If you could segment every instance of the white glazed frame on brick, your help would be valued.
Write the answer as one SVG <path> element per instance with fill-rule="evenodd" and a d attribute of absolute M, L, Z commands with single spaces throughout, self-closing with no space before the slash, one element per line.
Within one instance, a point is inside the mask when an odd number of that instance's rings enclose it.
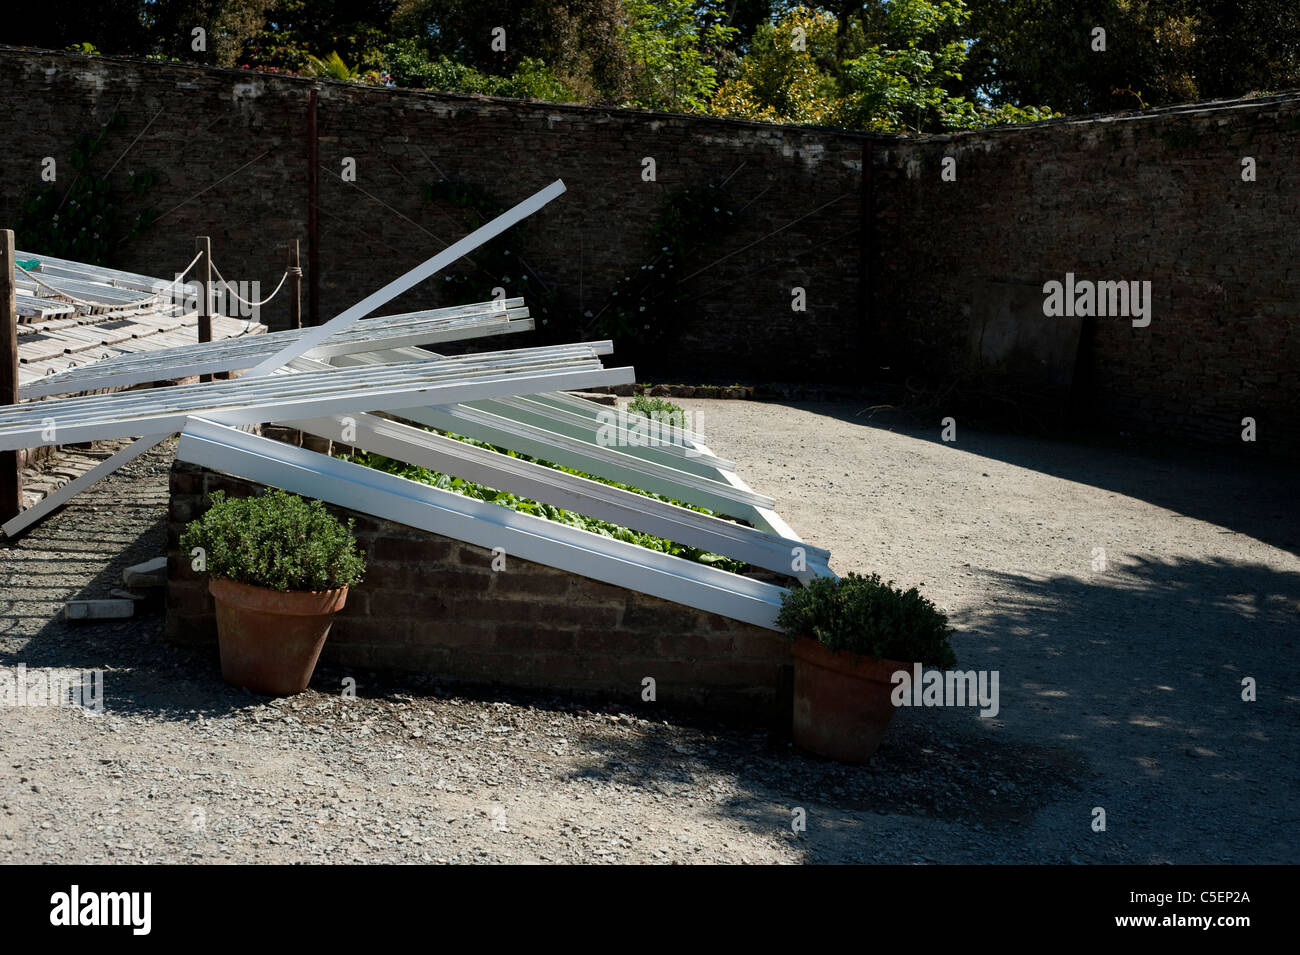
<path fill-rule="evenodd" d="M 399 315 L 357 323 L 360 318 L 563 192 L 557 182 L 320 327 L 233 342 L 192 345 L 105 362 L 28 386 L 31 396 L 141 383 L 252 367 L 239 379 L 156 390 L 53 399 L 0 409 L 0 449 L 126 436 L 146 429 L 148 434 L 3 527 L 11 535 L 175 431 L 182 431 L 178 459 L 489 548 L 773 630 L 784 588 L 246 433 L 247 426 L 274 421 L 337 440 L 349 425 L 351 445 L 649 533 L 806 581 L 831 572 L 828 551 L 805 544 L 774 511 L 771 499 L 753 492 L 735 472 L 734 464 L 714 455 L 697 433 L 669 430 L 667 442 L 599 441 L 611 409 L 563 392 L 634 382 L 632 368 L 604 368 L 598 357 L 613 350 L 609 341 L 481 353 L 450 358 L 411 346 L 532 328 L 521 299 Z M 750 524 L 738 523 L 435 434 L 425 428 L 449 431 L 679 500 Z M 615 437 L 628 438 L 628 423 L 615 417 Z M 58 427 L 49 441 L 42 434 L 50 418 Z M 371 413 L 384 411 L 424 428 Z"/>

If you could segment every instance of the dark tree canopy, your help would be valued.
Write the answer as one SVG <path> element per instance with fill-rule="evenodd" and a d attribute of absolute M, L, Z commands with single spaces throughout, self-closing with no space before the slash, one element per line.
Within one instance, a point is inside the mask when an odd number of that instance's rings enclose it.
<path fill-rule="evenodd" d="M 47 0 L 35 17 L 11 17 L 0 23 L 0 42 L 321 74 L 335 79 L 558 100 L 719 113 L 793 122 L 831 122 L 875 129 L 941 129 L 1183 102 L 1300 88 L 1300 16 L 1296 0 L 842 0 L 814 5 L 777 0 L 97 0 Z M 206 50 L 194 50 L 195 27 L 205 30 Z M 1097 49 L 1096 28 L 1105 30 L 1105 49 Z M 796 33 L 812 39 L 798 47 Z"/>

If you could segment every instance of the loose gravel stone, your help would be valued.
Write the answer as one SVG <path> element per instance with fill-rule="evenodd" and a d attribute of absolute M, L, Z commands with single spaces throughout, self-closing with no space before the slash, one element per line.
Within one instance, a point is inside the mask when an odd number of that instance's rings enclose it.
<path fill-rule="evenodd" d="M 953 616 L 960 666 L 1001 671 L 1000 714 L 991 720 L 964 709 L 901 709 L 875 759 L 860 768 L 800 756 L 779 732 L 618 701 L 464 689 L 423 676 L 320 670 L 305 694 L 272 700 L 222 684 L 215 652 L 163 643 L 161 597 L 146 594 L 131 621 L 66 622 L 56 614 L 65 600 L 107 597 L 126 567 L 162 553 L 170 444 L 138 459 L 0 552 L 0 665 L 103 669 L 105 709 L 0 707 L 0 862 L 739 863 L 862 862 L 1295 862 L 1300 833 L 1292 805 L 1297 786 L 1297 521 L 1283 476 L 1118 451 L 964 432 L 957 447 L 903 424 L 868 427 L 859 407 L 828 403 L 780 405 L 687 399 L 715 452 L 741 462 L 746 481 L 776 498 L 779 512 L 814 543 L 832 548 L 836 570 L 876 571 L 925 591 Z M 1256 676 L 1259 702 L 1241 702 L 1241 677 Z M 1092 831 L 1093 807 L 1107 809 L 1107 831 Z M 1093 547 L 1105 547 L 1108 569 L 1092 571 Z M 358 680 L 355 699 L 340 695 L 345 675 Z M 806 832 L 791 828 L 804 809 Z"/>

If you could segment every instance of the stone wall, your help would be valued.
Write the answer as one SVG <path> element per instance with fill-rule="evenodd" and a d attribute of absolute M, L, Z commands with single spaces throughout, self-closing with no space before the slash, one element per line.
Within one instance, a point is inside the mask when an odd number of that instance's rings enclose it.
<path fill-rule="evenodd" d="M 327 641 L 321 662 L 345 668 L 417 671 L 459 682 L 606 694 L 615 701 L 640 702 L 644 677 L 654 678 L 659 704 L 788 722 L 792 666 L 788 641 L 781 634 L 510 556 L 503 571 L 492 571 L 492 551 L 333 506 L 334 514 L 355 520 L 357 538 L 369 557 L 365 580 L 351 591 Z M 190 557 L 179 550 L 179 536 L 186 523 L 203 513 L 210 492 L 223 489 L 229 496 L 249 496 L 262 486 L 177 461 L 169 480 L 167 634 L 172 640 L 214 643 L 217 630 L 205 579 L 191 570 Z"/>
<path fill-rule="evenodd" d="M 122 249 L 116 265 L 149 274 L 183 268 L 193 256 L 194 235 L 211 235 L 214 259 L 228 280 L 259 280 L 266 295 L 286 267 L 283 243 L 298 238 L 307 254 L 309 101 L 316 90 L 319 193 L 319 316 L 326 320 L 464 235 L 464 210 L 424 199 L 423 185 L 442 178 L 483 186 L 502 207 L 515 204 L 558 178 L 568 186 L 565 194 L 511 232 L 528 271 L 559 296 L 558 314 L 574 317 L 599 312 L 622 281 L 653 262 L 649 234 L 669 195 L 685 187 L 722 183 L 738 214 L 689 267 L 701 273 L 683 286 L 692 300 L 676 347 L 652 356 L 661 371 L 706 378 L 845 379 L 854 376 L 861 303 L 858 274 L 863 136 L 847 133 L 627 110 L 601 109 L 397 90 L 195 66 L 0 48 L 0 123 L 23 134 L 9 138 L 0 176 L 0 221 L 13 222 L 22 199 L 39 189 L 43 156 L 56 157 L 61 182 L 72 175 L 73 144 L 117 112 L 125 125 L 107 134 L 96 167 L 102 171 L 126 153 L 109 178 L 125 196 L 130 172 L 159 171 L 162 180 L 129 208 L 148 206 L 164 217 Z M 394 301 L 389 311 L 450 305 L 436 277 Z M 285 327 L 288 312 L 282 296 L 261 317 L 274 327 Z M 807 312 L 792 311 L 792 287 L 808 289 Z M 656 182 L 642 180 L 644 158 L 655 159 Z M 345 158 L 355 161 L 356 182 L 342 180 Z M 510 347 L 537 343 L 514 335 Z"/>
<path fill-rule="evenodd" d="M 1294 160 L 1300 140 L 1300 97 L 1293 95 L 916 140 L 875 149 L 872 173 L 875 211 L 873 320 L 891 359 L 944 377 L 967 373 L 983 388 L 996 388 L 1010 371 L 1015 385 L 1061 401 L 1041 406 L 1047 425 L 1059 424 L 1066 414 L 1092 425 L 1242 450 L 1242 418 L 1256 418 L 1259 448 L 1294 454 L 1300 447 L 1300 283 L 1295 222 L 1300 209 L 1300 170 Z M 1067 271 L 1087 280 L 1151 282 L 1151 324 L 1140 328 L 1124 317 L 1050 318 L 1043 315 L 1044 282 L 1065 280 Z M 1080 344 L 1078 358 L 1040 364 L 1073 335 Z M 944 157 L 955 158 L 956 181 L 942 180 Z M 1244 157 L 1255 159 L 1255 182 L 1242 181 Z M 1036 344 L 1027 355 L 1015 355 L 1015 340 Z"/>
<path fill-rule="evenodd" d="M 910 377 L 940 388 L 965 378 L 954 396 L 981 391 L 1029 410 L 1049 429 L 1073 423 L 1237 450 L 1300 454 L 1300 425 L 1287 410 L 1300 404 L 1300 271 L 1293 262 L 1300 172 L 1291 160 L 1300 139 L 1300 96 L 1290 95 L 940 136 L 904 138 L 624 110 L 553 105 L 377 88 L 184 65 L 0 48 L 0 117 L 11 134 L 0 167 L 0 221 L 14 222 L 22 199 L 39 187 L 42 158 L 56 157 L 66 178 L 75 141 L 118 112 L 126 124 L 104 136 L 101 169 L 122 157 L 109 178 L 125 193 L 129 172 L 160 170 L 162 181 L 128 209 L 147 203 L 161 218 L 122 250 L 117 265 L 149 273 L 181 268 L 192 258 L 194 235 L 212 235 L 215 259 L 228 279 L 258 279 L 266 293 L 285 268 L 282 242 L 307 236 L 308 103 L 316 92 L 319 190 L 319 313 L 326 319 L 463 234 L 460 210 L 424 200 L 422 185 L 441 177 L 483 185 L 504 205 L 517 202 L 558 176 L 569 192 L 512 232 L 527 266 L 557 297 L 557 315 L 598 313 L 622 279 L 648 265 L 650 231 L 668 195 L 685 186 L 722 183 L 740 214 L 693 267 L 682 333 L 674 345 L 636 360 L 640 375 L 694 382 L 876 383 Z M 1042 311 L 1044 283 L 1070 274 L 1092 281 L 1151 282 L 1151 324 L 1139 329 L 1123 318 L 1047 318 Z M 436 279 L 396 300 L 393 309 L 449 304 Z M 283 297 L 261 316 L 278 327 L 288 319 Z M 1240 441 L 1243 417 L 1256 419 L 1258 442 Z M 791 310 L 794 287 L 806 289 L 807 312 Z M 356 160 L 356 183 L 340 179 L 344 158 Z M 646 157 L 656 159 L 657 182 L 640 178 Z M 943 158 L 956 159 L 956 180 L 941 179 Z M 1255 159 L 1255 182 L 1241 180 L 1244 157 Z"/>

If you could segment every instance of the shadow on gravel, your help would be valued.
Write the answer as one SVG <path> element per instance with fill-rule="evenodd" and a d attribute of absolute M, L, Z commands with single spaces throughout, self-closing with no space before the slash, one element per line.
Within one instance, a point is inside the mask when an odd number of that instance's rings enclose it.
<path fill-rule="evenodd" d="M 1245 453 L 1233 455 L 1160 447 L 1145 441 L 1140 448 L 1111 446 L 1094 440 L 1076 443 L 1039 437 L 960 429 L 957 442 L 948 445 L 954 452 L 972 454 L 1138 499 L 1223 528 L 1228 528 L 1293 553 L 1300 553 L 1300 512 L 1294 507 L 1300 488 L 1294 467 Z M 942 443 L 939 419 L 930 426 L 894 409 L 874 412 L 860 404 L 781 402 L 790 407 L 933 443 Z"/>
<path fill-rule="evenodd" d="M 1192 759 L 1206 778 L 1235 779 L 1224 772 L 1221 757 L 1251 746 L 1266 764 L 1276 760 L 1292 765 L 1300 754 L 1293 728 L 1300 719 L 1300 699 L 1292 692 L 1300 673 L 1300 575 L 1255 563 L 1209 560 L 1136 558 L 1086 578 L 1059 576 L 1038 580 L 1011 574 L 984 572 L 994 581 L 995 601 L 952 620 L 960 633 L 955 643 L 962 665 L 1000 669 L 1002 708 L 999 718 L 1013 733 L 1018 719 L 1049 722 L 1057 739 L 1090 751 L 1105 747 L 1122 755 L 1134 772 L 1157 778 L 1175 761 L 1185 765 Z M 1258 703 L 1242 702 L 1242 680 L 1249 676 L 1258 682 Z M 1245 789 L 1224 788 L 1224 800 L 1253 798 Z M 1042 711 L 1044 717 L 1019 717 L 1017 711 Z"/>
<path fill-rule="evenodd" d="M 103 702 L 105 709 L 128 715 L 141 714 L 193 722 L 199 715 L 214 716 L 266 700 L 231 688 L 221 682 L 216 649 L 191 649 L 162 641 L 164 600 L 160 589 L 137 602 L 131 618 L 90 621 L 66 621 L 61 612 L 25 618 L 13 604 L 0 615 L 0 633 L 21 635 L 36 628 L 20 651 L 0 651 L 0 666 L 13 667 L 23 663 L 29 668 L 59 668 L 104 671 Z M 103 553 L 88 558 L 77 542 L 82 530 L 65 520 L 36 545 L 42 554 L 39 562 L 50 570 L 28 576 L 26 586 L 56 591 L 69 580 L 85 581 L 87 563 L 103 564 Z M 166 551 L 166 516 L 160 516 L 129 541 L 124 541 L 109 560 L 68 599 L 108 599 L 115 588 L 122 589 L 122 570 Z M 45 557 L 66 552 L 67 557 Z"/>
<path fill-rule="evenodd" d="M 861 840 L 862 814 L 897 815 L 967 825 L 978 831 L 1011 833 L 1027 824 L 1040 807 L 1080 789 L 1092 776 L 1086 762 L 1074 751 L 994 738 L 973 714 L 904 713 L 896 717 L 879 751 L 866 766 L 850 766 L 804 754 L 772 734 L 731 728 L 685 730 L 679 723 L 613 738 L 597 733 L 581 733 L 581 751 L 587 756 L 569 778 L 592 779 L 667 795 L 687 791 L 714 804 L 715 815 L 740 823 L 754 833 L 791 838 L 807 862 L 867 862 L 875 860 L 877 850 Z M 798 806 L 816 818 L 819 838 L 793 840 L 792 811 Z"/>

